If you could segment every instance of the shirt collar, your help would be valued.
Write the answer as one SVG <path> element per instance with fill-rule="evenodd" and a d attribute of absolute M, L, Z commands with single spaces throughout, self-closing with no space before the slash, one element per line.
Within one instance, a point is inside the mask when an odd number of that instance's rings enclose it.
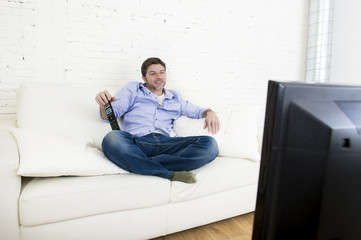
<path fill-rule="evenodd" d="M 166 89 L 164 89 L 165 98 L 172 99 L 174 96 L 171 92 Z"/>
<path fill-rule="evenodd" d="M 146 83 L 142 83 L 141 82 L 140 87 L 145 93 L 149 94 L 153 93 L 147 88 L 146 87 Z M 174 96 L 171 92 L 164 88 L 164 90 L 165 98 L 172 99 Z"/>
<path fill-rule="evenodd" d="M 139 88 L 143 90 L 145 93 L 150 94 L 151 94 L 151 91 L 150 90 L 146 88 L 146 83 L 140 83 L 140 84 Z"/>

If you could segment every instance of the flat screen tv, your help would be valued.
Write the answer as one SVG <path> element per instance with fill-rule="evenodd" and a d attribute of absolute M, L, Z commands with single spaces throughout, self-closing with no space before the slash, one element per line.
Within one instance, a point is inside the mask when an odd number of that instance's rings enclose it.
<path fill-rule="evenodd" d="M 361 240 L 361 86 L 355 86 L 269 81 L 267 99 L 259 181 L 252 239 L 257 240 Z"/>

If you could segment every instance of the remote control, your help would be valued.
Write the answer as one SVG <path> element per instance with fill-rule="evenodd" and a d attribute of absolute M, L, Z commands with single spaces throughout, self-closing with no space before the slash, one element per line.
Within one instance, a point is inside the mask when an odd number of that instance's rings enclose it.
<path fill-rule="evenodd" d="M 120 130 L 120 127 L 119 126 L 116 118 L 112 107 L 110 102 L 109 102 L 104 105 L 105 111 L 109 121 L 112 130 Z"/>

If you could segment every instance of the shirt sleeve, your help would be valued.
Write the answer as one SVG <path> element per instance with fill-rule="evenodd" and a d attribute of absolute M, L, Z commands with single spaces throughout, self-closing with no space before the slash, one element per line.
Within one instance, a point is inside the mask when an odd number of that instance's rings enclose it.
<path fill-rule="evenodd" d="M 193 104 L 187 100 L 185 100 L 177 93 L 181 106 L 181 115 L 194 119 L 198 119 L 202 118 L 203 112 L 207 110 L 210 110 L 210 108 L 202 108 Z"/>
<path fill-rule="evenodd" d="M 112 106 L 115 116 L 117 119 L 121 117 L 127 112 L 129 111 L 133 104 L 134 100 L 135 93 L 139 87 L 140 83 L 138 82 L 129 82 L 121 89 L 114 95 L 115 99 L 112 103 Z"/>

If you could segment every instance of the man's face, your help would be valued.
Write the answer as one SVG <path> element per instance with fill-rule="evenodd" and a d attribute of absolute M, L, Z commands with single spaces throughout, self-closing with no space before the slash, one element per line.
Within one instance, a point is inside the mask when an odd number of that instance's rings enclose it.
<path fill-rule="evenodd" d="M 160 64 L 153 64 L 148 67 L 145 77 L 142 77 L 144 81 L 145 81 L 147 85 L 146 87 L 152 92 L 158 95 L 160 95 L 163 93 L 163 89 L 166 83 L 166 72 L 164 67 Z"/>

